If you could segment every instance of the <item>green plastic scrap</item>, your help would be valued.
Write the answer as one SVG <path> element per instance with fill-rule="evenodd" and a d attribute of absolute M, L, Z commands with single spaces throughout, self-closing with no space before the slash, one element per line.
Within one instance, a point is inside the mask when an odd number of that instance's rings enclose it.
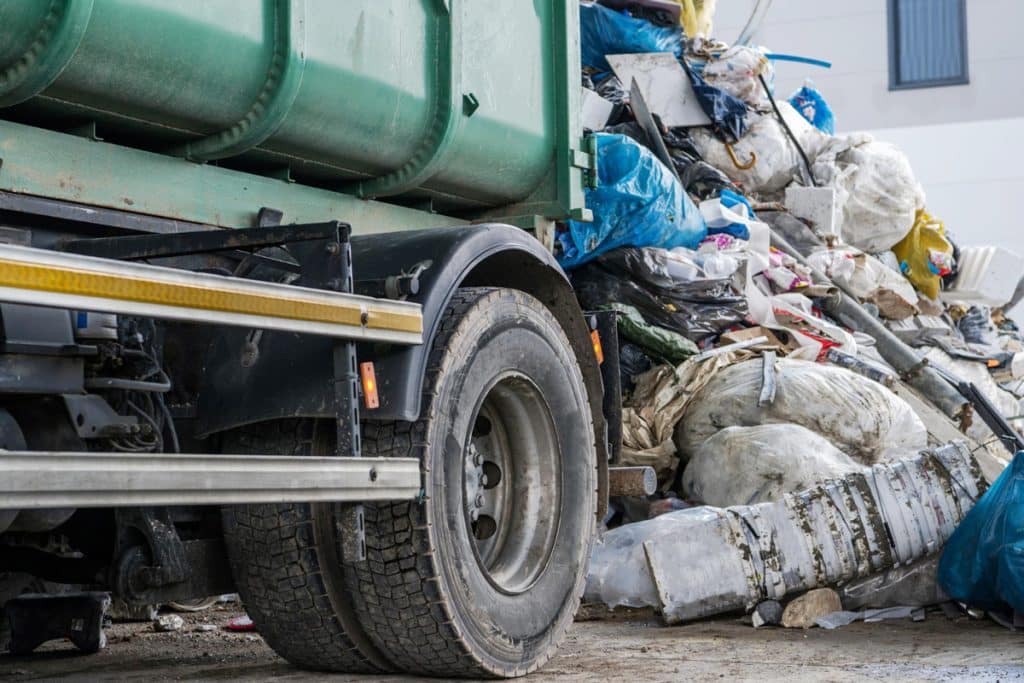
<path fill-rule="evenodd" d="M 624 337 L 641 347 L 650 355 L 676 365 L 699 352 L 697 345 L 679 333 L 647 323 L 635 307 L 620 303 L 610 303 L 604 309 L 617 311 L 617 327 Z"/>

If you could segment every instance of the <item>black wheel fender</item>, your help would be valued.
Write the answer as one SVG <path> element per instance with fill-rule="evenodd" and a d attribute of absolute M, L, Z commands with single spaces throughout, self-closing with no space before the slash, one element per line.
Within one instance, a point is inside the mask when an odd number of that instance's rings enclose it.
<path fill-rule="evenodd" d="M 606 508 L 608 436 L 602 409 L 602 380 L 587 324 L 564 271 L 536 239 L 522 230 L 502 223 L 387 233 L 352 237 L 353 264 L 357 293 L 381 295 L 371 286 L 393 276 L 419 271 L 419 292 L 406 298 L 423 306 L 424 344 L 406 347 L 360 344 L 359 361 L 374 361 L 381 406 L 371 411 L 363 410 L 363 419 L 415 421 L 420 415 L 423 378 L 428 353 L 442 314 L 457 288 L 465 286 L 494 286 L 520 289 L 544 303 L 563 327 L 580 365 L 594 418 L 599 465 L 599 515 L 603 516 Z M 330 417 L 334 416 L 331 339 L 277 332 L 263 332 L 258 343 L 258 355 L 242 360 L 249 330 L 225 328 L 217 334 L 206 357 L 198 398 L 197 434 L 207 435 L 258 422 L 295 417 Z"/>

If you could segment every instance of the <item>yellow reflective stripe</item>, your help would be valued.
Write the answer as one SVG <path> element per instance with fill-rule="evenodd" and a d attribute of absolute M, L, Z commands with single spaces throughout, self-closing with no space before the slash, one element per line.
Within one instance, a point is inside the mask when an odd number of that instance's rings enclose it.
<path fill-rule="evenodd" d="M 287 319 L 361 327 L 361 306 L 349 302 L 329 303 L 305 299 L 300 296 L 280 296 L 232 291 L 182 283 L 169 283 L 122 275 L 107 274 L 84 270 L 26 263 L 0 259 L 0 286 L 50 292 L 241 314 L 258 315 Z M 371 302 L 367 307 L 367 328 L 416 333 L 422 332 L 422 315 L 376 309 Z"/>

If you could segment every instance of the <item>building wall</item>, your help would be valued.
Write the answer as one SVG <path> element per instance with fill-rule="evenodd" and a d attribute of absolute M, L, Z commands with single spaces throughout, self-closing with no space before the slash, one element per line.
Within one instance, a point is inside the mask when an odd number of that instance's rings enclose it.
<path fill-rule="evenodd" d="M 940 87 L 890 91 L 886 0 L 774 0 L 755 41 L 775 51 L 824 59 L 834 64 L 827 70 L 798 64 L 778 63 L 776 70 L 776 91 L 787 96 L 809 76 L 833 106 L 840 130 L 867 130 L 1024 116 L 1024 41 L 1018 36 L 1024 21 L 1024 3 L 1020 0 L 966 0 L 969 84 Z M 738 36 L 753 4 L 752 0 L 718 0 L 714 31 L 717 37 L 730 42 Z"/>

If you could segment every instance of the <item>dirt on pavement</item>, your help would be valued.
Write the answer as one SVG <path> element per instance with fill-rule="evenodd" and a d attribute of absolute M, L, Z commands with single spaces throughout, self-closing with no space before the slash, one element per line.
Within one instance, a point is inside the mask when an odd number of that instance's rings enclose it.
<path fill-rule="evenodd" d="M 951 620 L 934 610 L 924 622 L 892 621 L 870 624 L 857 623 L 833 631 L 754 628 L 733 617 L 668 628 L 651 615 L 633 615 L 628 618 L 577 622 L 556 657 L 540 672 L 528 678 L 531 683 L 551 683 L 557 681 L 621 681 L 726 680 L 730 681 L 815 680 L 843 681 L 884 680 L 950 681 L 967 679 L 1001 681 L 1024 679 L 1024 634 L 1011 632 L 991 622 L 961 618 Z M 321 680 L 324 675 L 297 670 L 275 655 L 256 633 L 232 633 L 223 629 L 230 618 L 238 615 L 237 606 L 219 607 L 199 614 L 181 614 L 187 625 L 179 632 L 157 633 L 149 623 L 115 624 L 107 628 L 108 648 L 95 655 L 78 655 L 70 643 L 52 642 L 30 657 L 0 656 L 0 679 L 16 681 L 57 680 L 73 681 L 254 680 Z M 399 681 L 424 680 L 399 676 L 368 677 L 336 676 L 331 681 Z M 216 625 L 218 630 L 202 630 L 201 625 Z"/>

